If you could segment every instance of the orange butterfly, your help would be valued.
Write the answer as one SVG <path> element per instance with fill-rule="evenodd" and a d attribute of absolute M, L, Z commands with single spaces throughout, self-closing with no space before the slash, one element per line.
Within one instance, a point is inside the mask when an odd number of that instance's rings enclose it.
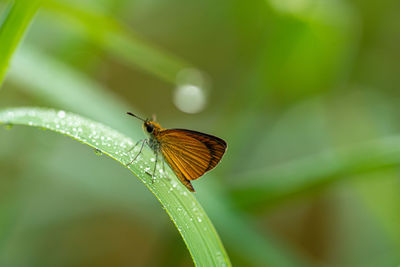
<path fill-rule="evenodd" d="M 126 113 L 143 121 L 143 128 L 150 138 L 139 141 L 132 149 L 141 142 L 142 144 L 139 152 L 127 166 L 134 162 L 142 150 L 145 143 L 154 151 L 156 158 L 152 177 L 154 177 L 157 165 L 158 157 L 161 153 L 165 160 L 180 180 L 191 192 L 195 191 L 190 181 L 197 179 L 217 165 L 226 151 L 227 145 L 225 141 L 217 137 L 199 132 L 183 129 L 164 129 L 157 123 L 147 119 L 145 120 L 129 112 Z"/>

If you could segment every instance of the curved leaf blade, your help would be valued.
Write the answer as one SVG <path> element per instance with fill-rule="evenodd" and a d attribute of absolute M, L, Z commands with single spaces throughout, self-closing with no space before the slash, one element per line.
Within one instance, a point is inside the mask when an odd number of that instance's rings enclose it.
<path fill-rule="evenodd" d="M 215 229 L 204 210 L 194 196 L 177 179 L 169 168 L 164 174 L 161 170 L 157 171 L 154 183 L 147 173 L 152 171 L 154 154 L 148 149 L 144 149 L 143 153 L 139 156 L 136 162 L 128 167 L 152 192 L 161 203 L 174 223 L 185 242 L 194 261 L 197 266 L 231 266 L 228 256 Z M 7 124 L 32 126 L 50 130 L 70 137 L 94 148 L 109 156 L 124 165 L 132 160 L 135 153 L 126 152 L 135 144 L 131 139 L 108 127 L 75 114 L 43 108 L 13 108 L 0 111 L 0 123 Z"/>
<path fill-rule="evenodd" d="M 10 60 L 13 54 L 17 47 L 20 43 L 24 35 L 26 30 L 30 24 L 39 7 L 39 0 L 25 1 L 20 0 L 18 1 L 14 1 L 9 12 L 8 13 L 5 20 L 0 28 L 0 85 L 2 84 L 8 68 Z"/>

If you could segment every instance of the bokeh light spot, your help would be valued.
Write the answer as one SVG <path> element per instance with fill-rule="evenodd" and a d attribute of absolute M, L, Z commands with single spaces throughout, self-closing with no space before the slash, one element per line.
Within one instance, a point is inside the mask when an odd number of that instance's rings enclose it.
<path fill-rule="evenodd" d="M 177 87 L 175 91 L 174 98 L 174 103 L 178 109 L 186 113 L 196 113 L 201 112 L 204 108 L 206 104 L 206 97 L 204 91 L 201 87 L 189 84 L 185 84 L 187 85 L 182 85 Z"/>

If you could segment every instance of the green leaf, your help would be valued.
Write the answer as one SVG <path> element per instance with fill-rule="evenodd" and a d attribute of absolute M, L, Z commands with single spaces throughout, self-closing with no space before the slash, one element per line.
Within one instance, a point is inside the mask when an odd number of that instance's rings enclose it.
<path fill-rule="evenodd" d="M 33 18 L 39 6 L 39 0 L 17 0 L 13 2 L 13 3 L 0 29 L 0 86 L 3 81 L 7 71 L 9 64 L 11 58 L 18 45 L 23 37 L 26 30 Z"/>
<path fill-rule="evenodd" d="M 153 184 L 150 174 L 154 165 L 154 153 L 149 149 L 145 149 L 135 162 L 128 167 L 151 191 L 161 203 L 182 236 L 197 266 L 231 266 L 230 261 L 216 231 L 207 215 L 193 194 L 188 191 L 177 179 L 171 170 L 167 169 L 164 174 L 160 167 L 156 173 Z M 25 125 L 47 129 L 63 134 L 90 146 L 98 152 L 109 156 L 125 166 L 133 157 L 137 153 L 138 147 L 132 152 L 126 152 L 136 143 L 129 138 L 110 128 L 101 124 L 68 112 L 37 108 L 14 108 L 0 111 L 0 123 L 15 125 Z"/>

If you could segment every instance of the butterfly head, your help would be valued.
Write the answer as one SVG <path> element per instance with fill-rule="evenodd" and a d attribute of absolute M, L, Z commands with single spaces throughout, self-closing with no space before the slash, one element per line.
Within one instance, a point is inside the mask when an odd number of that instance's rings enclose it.
<path fill-rule="evenodd" d="M 143 119 L 134 114 L 130 112 L 127 112 L 127 114 L 135 117 L 138 119 L 143 121 L 143 125 L 142 125 L 144 132 L 150 136 L 156 136 L 160 131 L 162 129 L 160 125 L 154 121 L 147 119 Z"/>
<path fill-rule="evenodd" d="M 153 135 L 154 136 L 158 134 L 161 129 L 161 126 L 157 123 L 153 121 L 149 120 L 145 120 L 142 127 L 145 133 L 151 136 Z"/>

